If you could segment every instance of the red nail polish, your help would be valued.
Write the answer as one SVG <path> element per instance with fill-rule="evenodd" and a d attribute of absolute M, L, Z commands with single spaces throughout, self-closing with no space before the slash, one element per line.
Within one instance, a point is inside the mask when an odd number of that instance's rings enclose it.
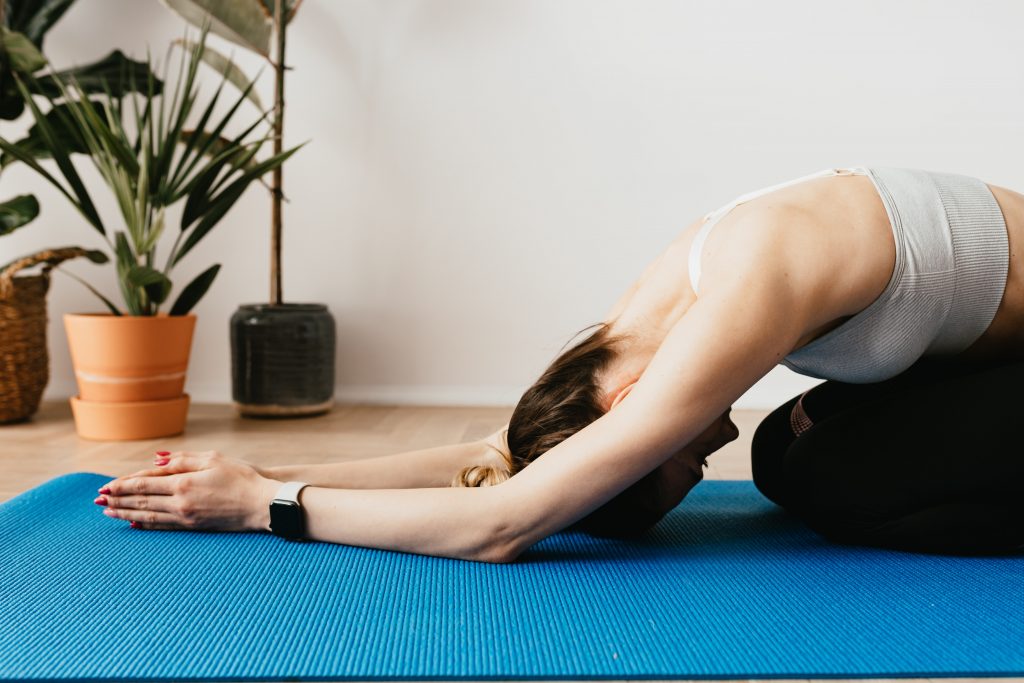
<path fill-rule="evenodd" d="M 99 493 L 104 494 L 110 494 L 111 492 L 110 488 L 106 486 L 100 489 L 99 488 Z"/>
<path fill-rule="evenodd" d="M 156 455 L 163 456 L 171 455 L 170 454 L 170 452 L 166 451 L 158 451 L 157 450 Z"/>
<path fill-rule="evenodd" d="M 157 466 L 161 466 L 165 465 L 169 463 L 169 459 L 167 458 L 161 458 L 163 459 L 156 460 L 155 463 Z"/>
<path fill-rule="evenodd" d="M 107 499 L 103 496 L 99 496 L 93 501 L 98 505 L 104 506 L 108 504 L 108 503 Z"/>
<path fill-rule="evenodd" d="M 139 528 L 134 520 L 130 522 L 130 527 L 135 528 Z"/>

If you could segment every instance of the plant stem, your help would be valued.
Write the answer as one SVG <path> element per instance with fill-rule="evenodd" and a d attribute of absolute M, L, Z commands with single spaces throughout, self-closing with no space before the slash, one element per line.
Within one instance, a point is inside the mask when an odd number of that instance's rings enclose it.
<path fill-rule="evenodd" d="M 183 232 L 179 230 L 170 250 L 167 259 L 164 269 L 164 274 L 169 274 L 173 265 L 173 260 L 178 248 Z"/>
<path fill-rule="evenodd" d="M 284 81 L 285 71 L 285 22 L 284 18 L 285 0 L 275 0 L 274 9 L 274 25 L 276 40 L 275 87 L 275 111 L 273 148 L 275 155 L 280 154 L 283 148 Z M 271 303 L 279 306 L 282 302 L 281 259 L 283 175 L 283 165 L 279 165 L 273 170 L 272 183 L 272 219 L 271 242 Z"/>

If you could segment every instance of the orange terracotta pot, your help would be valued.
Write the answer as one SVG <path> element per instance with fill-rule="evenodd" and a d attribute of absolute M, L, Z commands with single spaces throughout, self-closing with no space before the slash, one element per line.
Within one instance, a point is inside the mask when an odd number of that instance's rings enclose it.
<path fill-rule="evenodd" d="M 154 401 L 117 402 L 101 401 L 85 401 L 73 396 L 70 401 L 78 435 L 85 439 L 105 441 L 118 440 L 152 439 L 176 435 L 184 432 L 190 398 L 188 393 L 176 398 Z"/>
<path fill-rule="evenodd" d="M 196 317 L 192 314 L 181 316 L 117 316 L 107 313 L 90 314 L 65 314 L 64 318 L 79 394 L 70 400 L 77 431 L 82 438 L 107 441 L 160 438 L 183 433 L 187 418 L 189 396 L 183 392 Z"/>
<path fill-rule="evenodd" d="M 65 314 L 64 319 L 80 400 L 94 402 L 156 401 L 180 398 L 183 393 L 192 339 L 196 318 L 194 314 L 179 316 L 117 316 L 107 313 L 90 314 Z"/>

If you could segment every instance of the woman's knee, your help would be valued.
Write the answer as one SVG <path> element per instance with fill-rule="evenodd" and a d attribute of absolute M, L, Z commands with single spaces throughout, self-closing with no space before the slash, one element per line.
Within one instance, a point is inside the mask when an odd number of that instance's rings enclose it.
<path fill-rule="evenodd" d="M 782 489 L 783 461 L 786 451 L 797 437 L 790 426 L 789 416 L 799 396 L 795 396 L 772 411 L 759 423 L 752 437 L 751 450 L 752 477 L 756 487 L 768 499 L 780 506 L 785 502 Z"/>

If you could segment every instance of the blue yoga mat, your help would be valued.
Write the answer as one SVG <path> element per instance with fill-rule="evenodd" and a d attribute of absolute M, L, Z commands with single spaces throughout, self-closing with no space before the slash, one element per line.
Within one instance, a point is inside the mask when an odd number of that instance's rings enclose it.
<path fill-rule="evenodd" d="M 137 530 L 104 515 L 92 501 L 106 475 L 77 473 L 59 477 L 0 505 L 0 679 L 120 680 L 531 679 L 973 676 L 1024 674 L 1024 556 L 979 558 L 925 555 L 830 544 L 763 498 L 749 481 L 706 481 L 641 541 L 615 541 L 564 532 L 539 542 L 513 564 L 497 565 L 314 542 L 294 543 L 267 534 Z"/>

